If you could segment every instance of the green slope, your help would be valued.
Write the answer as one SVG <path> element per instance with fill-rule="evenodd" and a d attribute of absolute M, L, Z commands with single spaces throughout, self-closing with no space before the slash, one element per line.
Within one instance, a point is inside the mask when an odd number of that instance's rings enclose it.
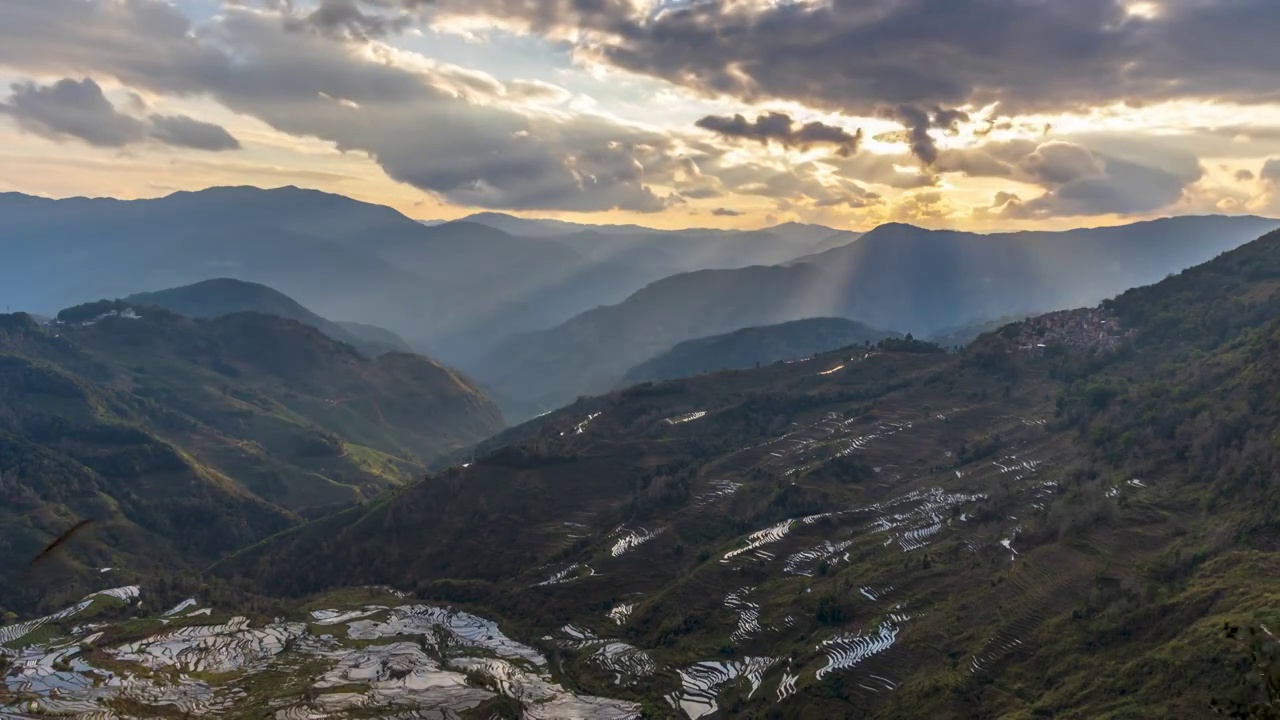
<path fill-rule="evenodd" d="M 0 483 L 7 490 L 0 508 L 0 536 L 8 547 L 0 556 L 0 607 L 32 609 L 82 594 L 84 582 L 102 567 L 123 567 L 142 576 L 172 568 L 200 566 L 315 515 L 366 500 L 417 478 L 430 458 L 486 437 L 502 426 L 497 409 L 456 373 L 421 356 L 393 353 L 372 360 L 298 322 L 250 312 L 197 321 L 156 308 L 114 302 L 68 309 L 55 324 L 42 328 L 25 315 L 0 315 Z M 40 548 L 82 517 L 96 520 L 94 527 L 41 570 L 49 577 L 27 578 L 24 566 Z"/>

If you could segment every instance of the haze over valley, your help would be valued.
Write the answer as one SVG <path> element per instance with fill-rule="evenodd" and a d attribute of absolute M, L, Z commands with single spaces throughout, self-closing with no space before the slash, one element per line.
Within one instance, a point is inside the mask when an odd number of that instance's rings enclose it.
<path fill-rule="evenodd" d="M 143 201 L 69 199 L 54 201 L 9 193 L 0 200 L 8 219 L 0 233 L 18 251 L 0 271 L 5 305 L 48 316 L 77 303 L 134 296 L 147 304 L 147 293 L 224 278 L 262 284 L 330 320 L 383 327 L 409 345 L 470 373 L 517 421 L 616 386 L 630 370 L 683 342 L 737 330 L 815 317 L 843 317 L 889 333 L 928 335 L 997 318 L 1093 304 L 1127 288 L 1156 281 L 1274 229 L 1280 222 L 1253 216 L 1182 217 L 1077 231 L 978 234 L 887 224 L 859 234 L 808 226 L 746 231 L 666 231 L 577 227 L 487 215 L 427 226 L 386 208 L 305 189 L 214 188 Z M 249 308 L 306 321 L 294 311 L 266 304 L 219 307 L 169 306 L 195 316 Z M 359 345 L 354 337 L 316 319 L 329 336 Z M 535 235 L 512 235 L 489 224 L 530 231 Z"/>

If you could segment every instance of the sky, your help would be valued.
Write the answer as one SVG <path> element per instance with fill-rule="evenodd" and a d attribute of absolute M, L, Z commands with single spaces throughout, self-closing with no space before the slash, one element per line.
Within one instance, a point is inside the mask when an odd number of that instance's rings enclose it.
<path fill-rule="evenodd" d="M 302 186 L 390 205 L 415 218 L 456 218 L 478 211 L 659 227 L 755 228 L 793 220 L 858 230 L 893 221 L 971 230 L 1044 229 L 1105 225 L 1176 214 L 1280 214 L 1280 21 L 1277 0 L 175 0 L 0 0 L 0 190 L 51 196 L 152 197 L 217 185 Z"/>

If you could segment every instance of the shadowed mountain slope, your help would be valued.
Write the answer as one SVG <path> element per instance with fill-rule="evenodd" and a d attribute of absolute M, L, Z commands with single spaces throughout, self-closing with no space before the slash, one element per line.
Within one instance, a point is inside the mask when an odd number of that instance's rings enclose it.
<path fill-rule="evenodd" d="M 876 342 L 893 334 L 877 330 L 857 322 L 839 318 L 813 318 L 769 326 L 748 328 L 722 335 L 683 342 L 666 352 L 634 367 L 626 373 L 621 384 L 627 386 L 642 382 L 668 380 L 728 369 L 743 369 L 770 363 L 803 359 L 844 347 Z"/>
<path fill-rule="evenodd" d="M 559 406 L 584 393 L 598 393 L 614 386 L 629 368 L 684 341 L 750 327 L 823 316 L 851 318 L 874 327 L 926 336 L 936 331 L 1011 315 L 1021 315 L 1092 304 L 1133 286 L 1149 283 L 1201 262 L 1279 226 L 1280 221 L 1251 217 L 1182 217 L 1123 226 L 1052 233 L 1030 232 L 986 235 L 949 231 L 932 231 L 901 224 L 884 225 L 841 247 L 782 266 L 692 273 L 670 277 L 647 286 L 617 305 L 592 310 L 552 329 L 512 337 L 469 368 L 518 419 Z"/>
<path fill-rule="evenodd" d="M 806 361 L 638 386 L 566 407 L 485 443 L 472 464 L 450 468 L 383 500 L 285 533 L 218 566 L 221 574 L 254 580 L 273 593 L 299 594 L 342 585 L 384 584 L 495 614 L 519 636 L 557 654 L 560 672 L 584 690 L 641 701 L 655 717 L 710 715 L 748 718 L 873 717 L 1209 717 L 1211 703 L 1255 699 L 1247 648 L 1223 634 L 1224 624 L 1275 627 L 1280 559 L 1274 541 L 1280 414 L 1268 399 L 1280 392 L 1280 232 L 1151 286 L 1127 292 L 1095 308 L 1037 317 L 983 336 L 961 354 L 938 353 L 919 343 L 892 340 L 875 349 L 822 355 Z"/>

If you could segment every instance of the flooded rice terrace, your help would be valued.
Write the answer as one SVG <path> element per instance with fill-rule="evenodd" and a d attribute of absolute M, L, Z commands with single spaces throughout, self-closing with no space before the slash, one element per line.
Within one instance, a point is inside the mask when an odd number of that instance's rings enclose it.
<path fill-rule="evenodd" d="M 140 609 L 140 589 L 135 587 L 97 593 L 57 614 L 0 629 L 0 654 L 10 666 L 0 681 L 0 718 L 213 716 L 250 709 L 284 720 L 354 717 L 456 718 L 504 695 L 520 703 L 524 718 L 615 720 L 640 717 L 639 706 L 629 702 L 574 694 L 553 681 L 545 658 L 534 649 L 508 638 L 492 620 L 446 608 L 426 605 L 378 606 L 313 611 L 304 622 L 279 620 L 255 624 L 240 616 L 217 621 L 193 597 L 158 617 L 132 619 L 114 629 L 128 634 L 123 642 L 103 642 L 108 625 L 81 624 L 64 633 L 50 632 L 91 614 L 97 601 Z M 608 645 L 601 648 L 601 658 L 639 674 L 650 670 L 637 658 Z"/>

